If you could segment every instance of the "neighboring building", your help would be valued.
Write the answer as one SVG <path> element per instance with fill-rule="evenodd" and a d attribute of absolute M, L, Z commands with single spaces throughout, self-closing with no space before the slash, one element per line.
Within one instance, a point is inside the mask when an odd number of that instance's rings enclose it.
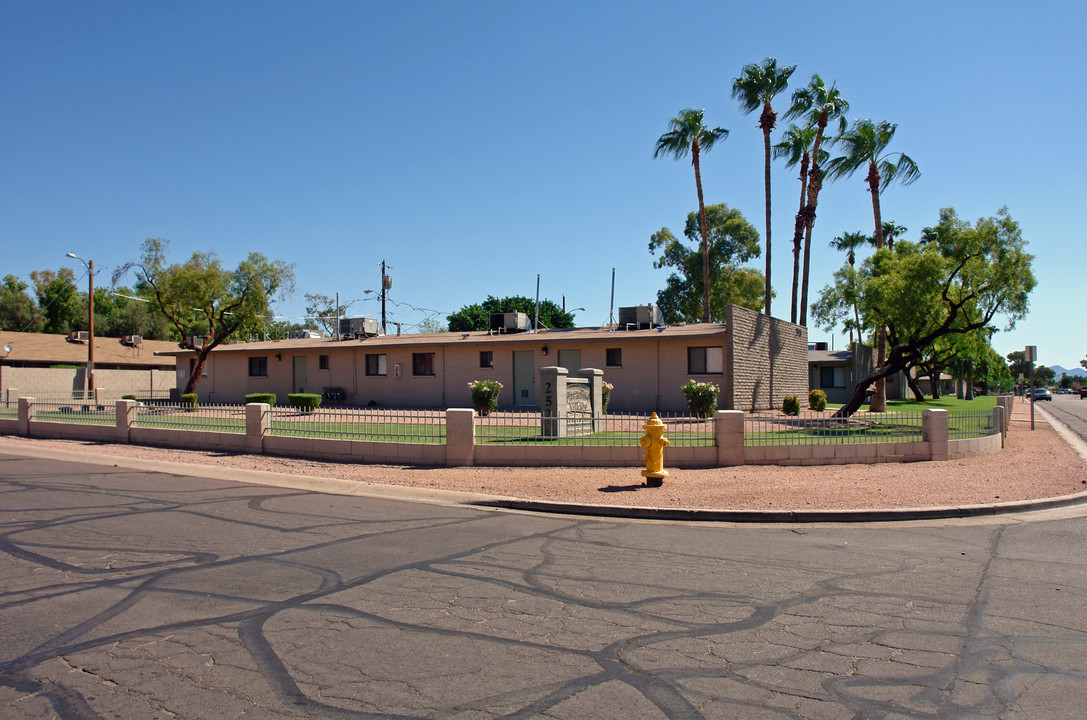
<path fill-rule="evenodd" d="M 283 340 L 222 345 L 210 353 L 196 392 L 202 402 L 240 403 L 248 393 L 273 392 L 284 402 L 288 393 L 305 392 L 340 396 L 348 405 L 396 407 L 471 407 L 468 382 L 484 379 L 498 380 L 504 387 L 499 399 L 499 408 L 537 408 L 543 390 L 537 387 L 541 367 L 562 366 L 575 373 L 580 368 L 599 368 L 613 388 L 609 408 L 616 410 L 686 411 L 681 386 L 689 379 L 720 385 L 720 409 L 762 409 L 780 406 L 785 395 L 805 393 L 807 329 L 745 308 L 729 306 L 725 323 L 677 325 L 625 330 L 598 328 L 500 333 L 482 332 L 388 335 L 338 341 L 332 338 Z M 194 362 L 193 352 L 173 350 L 168 353 L 177 357 L 177 387 L 185 387 Z"/>
<path fill-rule="evenodd" d="M 53 395 L 82 392 L 86 386 L 86 367 L 88 360 L 88 340 L 59 334 L 29 333 L 0 330 L 0 389 L 17 388 L 21 393 Z M 176 381 L 175 362 L 173 357 L 156 354 L 179 349 L 175 342 L 145 340 L 137 337 L 125 338 L 94 337 L 95 386 L 112 394 L 145 393 L 168 396 Z M 10 353 L 3 350 L 8 344 L 12 347 Z"/>
<path fill-rule="evenodd" d="M 847 402 L 854 392 L 857 382 L 874 369 L 873 348 L 855 342 L 849 350 L 828 350 L 826 343 L 814 343 L 807 352 L 809 371 L 809 390 L 820 389 L 826 394 L 828 402 L 839 404 Z M 887 392 L 888 397 L 898 397 L 892 394 L 897 386 L 889 377 Z"/>

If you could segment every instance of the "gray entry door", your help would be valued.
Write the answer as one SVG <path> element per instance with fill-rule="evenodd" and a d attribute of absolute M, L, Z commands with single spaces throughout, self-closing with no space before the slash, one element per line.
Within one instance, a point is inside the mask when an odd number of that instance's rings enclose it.
<path fill-rule="evenodd" d="M 308 379 L 307 370 L 307 356 L 293 356 L 293 392 L 298 393 L 305 393 Z"/>
<path fill-rule="evenodd" d="M 558 352 L 558 365 L 566 369 L 571 376 L 575 375 L 577 371 L 581 369 L 581 350 L 560 349 Z"/>
<path fill-rule="evenodd" d="M 513 356 L 513 405 L 522 407 L 535 405 L 535 391 L 534 351 L 514 351 Z"/>

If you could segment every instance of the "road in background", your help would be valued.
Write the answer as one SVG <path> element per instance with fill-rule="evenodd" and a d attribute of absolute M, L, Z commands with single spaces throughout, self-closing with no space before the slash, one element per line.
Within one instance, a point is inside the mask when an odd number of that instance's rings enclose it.
<path fill-rule="evenodd" d="M 1039 718 L 1079 718 L 1087 704 L 1087 525 L 1083 508 L 975 520 L 893 524 L 745 526 L 597 520 L 320 494 L 105 466 L 0 455 L 0 716 L 7 718 L 555 718 Z"/>
<path fill-rule="evenodd" d="M 1078 395 L 1055 394 L 1052 401 L 1039 403 L 1036 407 L 1040 408 L 1048 412 L 1061 422 L 1087 443 L 1087 399 L 1080 399 Z"/>

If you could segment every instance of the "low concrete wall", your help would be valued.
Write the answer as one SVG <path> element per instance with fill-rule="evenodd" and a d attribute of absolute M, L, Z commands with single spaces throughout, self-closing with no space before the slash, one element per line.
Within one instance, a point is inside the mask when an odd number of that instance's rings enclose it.
<path fill-rule="evenodd" d="M 246 406 L 246 432 L 235 433 L 135 427 L 137 403 L 129 400 L 116 401 L 115 425 L 96 425 L 36 420 L 34 398 L 19 398 L 19 419 L 0 419 L 0 433 L 35 437 L 130 443 L 151 446 L 301 457 L 344 462 L 440 466 L 566 466 L 640 467 L 645 463 L 639 445 L 609 446 L 588 445 L 476 444 L 472 409 L 451 409 L 446 412 L 446 444 L 422 444 L 273 436 L 270 431 L 270 406 L 252 403 Z M 962 459 L 1001 450 L 1003 437 L 999 432 L 989 436 L 966 439 L 948 439 L 948 416 L 945 410 L 927 410 L 922 413 L 922 442 L 907 442 L 745 446 L 743 411 L 718 411 L 715 417 L 715 444 L 707 447 L 671 447 L 665 452 L 666 468 L 722 467 L 738 465 L 821 465 Z M 993 412 L 993 427 L 1003 427 L 1004 409 L 998 405 Z"/>

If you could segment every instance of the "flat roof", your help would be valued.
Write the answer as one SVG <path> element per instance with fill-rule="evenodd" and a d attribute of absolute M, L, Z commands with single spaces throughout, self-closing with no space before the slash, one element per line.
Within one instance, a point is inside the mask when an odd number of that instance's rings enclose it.
<path fill-rule="evenodd" d="M 23 363 L 84 365 L 88 359 L 88 342 L 71 342 L 66 335 L 58 334 L 15 332 L 0 329 L 0 346 L 12 344 L 12 351 L 2 358 L 3 363 L 10 366 Z M 123 345 L 118 338 L 95 336 L 94 341 L 94 357 L 96 366 L 118 366 L 138 368 L 151 368 L 172 366 L 175 362 L 162 356 L 170 354 L 169 350 L 178 350 L 178 343 L 167 341 L 143 340 L 138 346 Z"/>
<path fill-rule="evenodd" d="M 824 364 L 831 363 L 848 363 L 852 361 L 853 354 L 851 350 L 808 350 L 808 363 L 815 363 Z"/>
<path fill-rule="evenodd" d="M 215 348 L 211 353 L 248 353 L 293 350 L 337 350 L 367 348 L 373 349 L 418 346 L 492 345 L 549 342 L 569 343 L 576 342 L 618 342 L 669 339 L 725 337 L 727 326 L 723 323 L 662 325 L 653 329 L 623 330 L 600 328 L 547 329 L 514 333 L 496 333 L 485 331 L 426 333 L 395 335 L 381 335 L 361 339 L 337 340 L 333 338 L 294 338 L 269 341 L 228 343 Z M 175 348 L 171 350 L 158 352 L 162 355 L 185 355 L 194 351 Z"/>

